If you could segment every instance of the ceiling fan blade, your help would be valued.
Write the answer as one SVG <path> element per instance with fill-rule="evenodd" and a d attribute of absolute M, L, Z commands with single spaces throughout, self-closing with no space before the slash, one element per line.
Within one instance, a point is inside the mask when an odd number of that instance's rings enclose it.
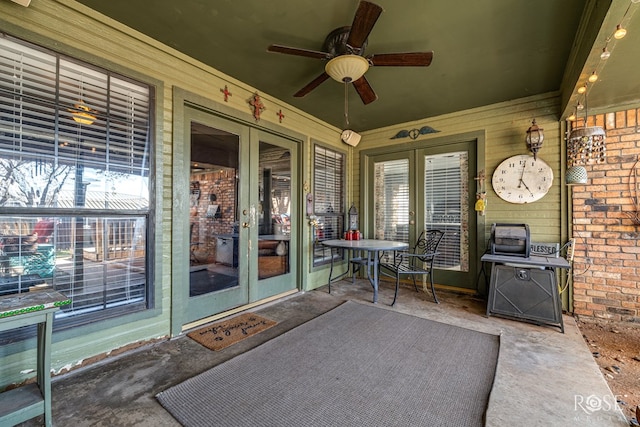
<path fill-rule="evenodd" d="M 365 105 L 370 103 L 378 99 L 378 98 L 372 87 L 364 76 L 363 76 L 353 82 L 353 84 L 355 89 L 359 95 L 362 101 Z"/>
<path fill-rule="evenodd" d="M 379 5 L 362 0 L 359 5 L 353 20 L 347 41 L 347 44 L 353 48 L 360 49 L 366 40 L 383 10 Z"/>
<path fill-rule="evenodd" d="M 314 58 L 319 59 L 330 59 L 332 55 L 326 52 L 315 51 L 297 48 L 288 47 L 279 45 L 271 44 L 273 45 L 268 46 L 267 51 L 272 52 L 285 54 L 299 56 Z"/>
<path fill-rule="evenodd" d="M 430 52 L 418 52 L 400 53 L 378 54 L 372 55 L 367 58 L 373 66 L 428 66 L 432 63 L 433 53 L 431 50 Z"/>
<path fill-rule="evenodd" d="M 303 97 L 317 87 L 331 77 L 325 72 L 324 72 L 304 87 L 294 94 L 294 97 Z"/>

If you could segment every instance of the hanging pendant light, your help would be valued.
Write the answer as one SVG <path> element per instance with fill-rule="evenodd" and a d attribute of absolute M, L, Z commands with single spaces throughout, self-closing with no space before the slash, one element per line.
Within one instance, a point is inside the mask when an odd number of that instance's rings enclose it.
<path fill-rule="evenodd" d="M 606 138 L 606 134 L 603 128 L 599 126 L 587 126 L 588 115 L 587 104 L 587 99 L 585 94 L 585 103 L 584 107 L 585 113 L 584 126 L 572 129 L 567 139 L 567 157 L 570 165 L 565 175 L 565 181 L 567 185 L 586 184 L 588 178 L 586 168 L 582 165 L 604 160 L 606 149 L 605 142 Z"/>
<path fill-rule="evenodd" d="M 74 104 L 74 109 L 70 110 L 73 120 L 78 123 L 86 125 L 91 125 L 96 121 L 96 116 L 92 114 L 93 110 L 92 110 L 81 100 L 76 104 Z"/>
<path fill-rule="evenodd" d="M 588 175 L 585 166 L 573 166 L 566 170 L 565 181 L 566 185 L 570 186 L 573 185 L 586 184 L 588 179 Z"/>
<path fill-rule="evenodd" d="M 79 84 L 79 94 L 78 102 L 73 105 L 73 109 L 68 110 L 71 114 L 73 120 L 77 123 L 85 125 L 92 125 L 96 119 L 95 115 L 96 111 L 91 109 L 84 101 L 84 80 L 81 74 Z"/>

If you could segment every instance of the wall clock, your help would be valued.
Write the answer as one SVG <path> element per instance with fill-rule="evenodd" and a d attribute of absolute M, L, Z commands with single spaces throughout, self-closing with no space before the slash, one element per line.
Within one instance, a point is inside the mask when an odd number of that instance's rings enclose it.
<path fill-rule="evenodd" d="M 501 162 L 495 170 L 492 177 L 492 182 L 493 188 L 498 196 L 508 202 L 521 204 L 534 202 L 544 197 L 552 186 L 553 178 L 553 171 L 542 159 L 524 154 L 510 157 Z"/>

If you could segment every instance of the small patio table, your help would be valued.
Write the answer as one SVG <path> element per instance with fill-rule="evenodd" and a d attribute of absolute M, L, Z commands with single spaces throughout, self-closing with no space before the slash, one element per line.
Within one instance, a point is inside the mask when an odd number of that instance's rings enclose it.
<path fill-rule="evenodd" d="M 386 251 L 391 250 L 395 251 L 408 249 L 408 243 L 404 242 L 396 241 L 372 239 L 350 240 L 335 239 L 333 240 L 327 240 L 320 242 L 331 250 L 336 249 L 344 249 L 349 250 L 353 253 L 359 251 L 363 251 L 367 253 L 366 260 L 363 259 L 361 263 L 367 266 L 367 277 L 374 290 L 373 303 L 377 303 L 378 295 L 378 286 L 379 282 L 378 265 L 379 255 L 381 251 Z M 334 278 L 333 277 L 333 269 L 334 259 L 331 255 L 331 264 L 328 282 L 329 294 L 331 291 L 331 282 L 339 279 L 348 273 L 349 269 L 345 272 Z M 369 267 L 373 267 L 373 278 L 369 273 Z"/>

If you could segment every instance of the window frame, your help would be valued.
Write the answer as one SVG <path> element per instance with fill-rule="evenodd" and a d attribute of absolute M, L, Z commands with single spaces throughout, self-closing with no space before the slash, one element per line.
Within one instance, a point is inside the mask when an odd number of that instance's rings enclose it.
<path fill-rule="evenodd" d="M 154 182 L 162 151 L 157 146 L 156 135 L 161 135 L 161 130 L 156 119 L 161 109 L 157 102 L 157 94 L 162 92 L 162 83 L 136 72 L 111 63 L 107 65 L 105 60 L 91 55 L 79 53 L 72 49 L 68 55 L 45 45 L 58 46 L 54 41 L 37 45 L 27 40 L 4 34 L 0 36 L 13 42 L 55 57 L 58 64 L 62 60 L 72 63 L 77 63 L 80 67 L 92 69 L 107 76 L 113 76 L 122 81 L 145 87 L 148 92 L 148 105 L 146 121 L 146 148 L 144 153 L 147 158 L 147 185 L 148 205 L 146 209 L 125 210 L 121 209 L 106 209 L 35 207 L 3 207 L 3 216 L 20 218 L 53 217 L 69 218 L 76 217 L 93 218 L 97 220 L 110 220 L 114 218 L 138 218 L 142 216 L 146 222 L 145 233 L 144 257 L 145 281 L 144 287 L 145 293 L 144 301 L 127 304 L 117 307 L 105 308 L 85 314 L 81 314 L 63 319 L 56 319 L 54 331 L 93 323 L 112 318 L 120 318 L 116 323 L 125 323 L 132 320 L 131 314 L 136 318 L 144 318 L 155 315 L 161 308 L 155 303 L 160 300 L 157 293 L 161 291 L 161 281 L 157 282 L 155 271 L 159 266 L 155 250 L 155 243 L 158 237 L 159 228 L 153 220 L 162 206 L 162 201 L 157 199 L 157 186 Z M 58 128 L 51 130 L 57 135 Z M 58 67 L 55 73 L 60 73 Z M 126 315 L 128 319 L 122 319 Z M 62 114 L 61 109 L 58 114 Z M 58 159 L 57 154 L 54 159 Z"/>

